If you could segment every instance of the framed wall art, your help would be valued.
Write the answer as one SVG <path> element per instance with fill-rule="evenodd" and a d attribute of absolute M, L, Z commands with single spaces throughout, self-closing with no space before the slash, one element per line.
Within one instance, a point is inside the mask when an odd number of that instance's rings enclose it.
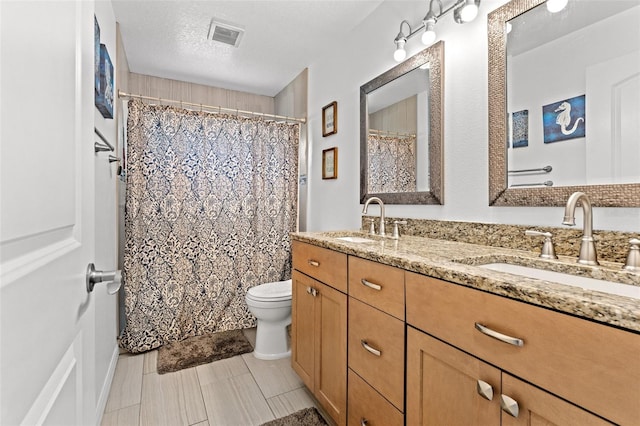
<path fill-rule="evenodd" d="M 94 14 L 94 87 L 95 99 L 97 99 L 99 95 L 100 91 L 100 28 L 97 19 Z"/>
<path fill-rule="evenodd" d="M 337 132 L 337 116 L 338 112 L 337 107 L 337 102 L 335 101 L 322 108 L 322 133 L 323 137 L 338 133 Z"/>
<path fill-rule="evenodd" d="M 338 151 L 337 147 L 333 147 L 322 151 L 322 179 L 337 179 L 338 165 Z"/>
<path fill-rule="evenodd" d="M 543 106 L 544 144 L 572 139 L 585 137 L 585 95 L 579 96 Z"/>
<path fill-rule="evenodd" d="M 521 110 L 523 111 L 514 112 L 512 115 L 512 144 L 513 148 L 528 147 L 528 110 Z"/>
<path fill-rule="evenodd" d="M 99 89 L 95 99 L 95 105 L 101 113 L 104 118 L 113 118 L 114 92 L 114 79 L 113 66 L 106 47 L 104 44 L 100 44 Z"/>

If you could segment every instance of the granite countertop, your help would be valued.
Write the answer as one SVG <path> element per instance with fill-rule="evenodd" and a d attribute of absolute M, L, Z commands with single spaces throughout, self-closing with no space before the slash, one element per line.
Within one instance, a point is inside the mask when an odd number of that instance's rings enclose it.
<path fill-rule="evenodd" d="M 477 265 L 505 262 L 621 283 L 640 287 L 640 273 L 621 270 L 622 264 L 602 261 L 600 266 L 594 267 L 577 264 L 575 257 L 559 256 L 559 260 L 546 260 L 538 257 L 539 253 L 421 237 L 403 236 L 398 240 L 373 236 L 357 231 L 334 231 L 330 232 L 299 232 L 291 234 L 292 239 L 437 278 L 569 314 L 640 333 L 640 299 L 584 289 L 577 287 L 485 269 Z M 336 239 L 343 236 L 354 236 L 375 240 L 367 243 L 356 243 Z"/>

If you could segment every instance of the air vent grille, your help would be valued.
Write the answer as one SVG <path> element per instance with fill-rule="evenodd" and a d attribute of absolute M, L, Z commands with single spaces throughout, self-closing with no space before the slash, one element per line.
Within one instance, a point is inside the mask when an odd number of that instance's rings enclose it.
<path fill-rule="evenodd" d="M 230 23 L 214 18 L 211 21 L 207 39 L 224 43 L 236 47 L 238 47 L 245 29 L 235 24 Z"/>

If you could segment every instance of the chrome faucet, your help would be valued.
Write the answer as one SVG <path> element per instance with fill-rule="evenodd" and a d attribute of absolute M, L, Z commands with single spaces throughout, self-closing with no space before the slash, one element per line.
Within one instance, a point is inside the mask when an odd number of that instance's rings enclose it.
<path fill-rule="evenodd" d="M 377 202 L 380 207 L 380 213 L 379 236 L 385 236 L 385 220 L 384 203 L 380 198 L 376 197 L 371 197 L 366 200 L 361 214 L 367 214 L 368 205 L 372 202 Z"/>
<path fill-rule="evenodd" d="M 585 193 L 581 192 L 574 192 L 569 198 L 565 207 L 563 225 L 575 226 L 575 209 L 578 201 L 580 201 L 583 209 L 583 236 L 582 236 L 578 263 L 589 265 L 598 265 L 596 249 L 593 236 L 592 207 L 589 199 Z"/>

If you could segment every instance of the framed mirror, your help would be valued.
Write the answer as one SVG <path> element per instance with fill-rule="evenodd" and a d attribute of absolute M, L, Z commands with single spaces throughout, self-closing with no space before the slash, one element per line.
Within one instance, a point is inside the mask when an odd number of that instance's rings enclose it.
<path fill-rule="evenodd" d="M 443 134 L 444 42 L 440 41 L 415 55 L 360 87 L 360 203 L 375 195 L 388 204 L 444 204 L 443 179 Z"/>
<path fill-rule="evenodd" d="M 640 4 L 633 0 L 610 1 L 606 0 L 570 0 L 564 9 L 556 13 L 549 12 L 544 0 L 513 0 L 488 14 L 489 206 L 564 206 L 569 196 L 576 191 L 585 192 L 595 206 L 612 207 L 640 207 L 640 128 L 636 120 L 640 113 L 640 30 L 637 23 L 640 19 Z"/>

